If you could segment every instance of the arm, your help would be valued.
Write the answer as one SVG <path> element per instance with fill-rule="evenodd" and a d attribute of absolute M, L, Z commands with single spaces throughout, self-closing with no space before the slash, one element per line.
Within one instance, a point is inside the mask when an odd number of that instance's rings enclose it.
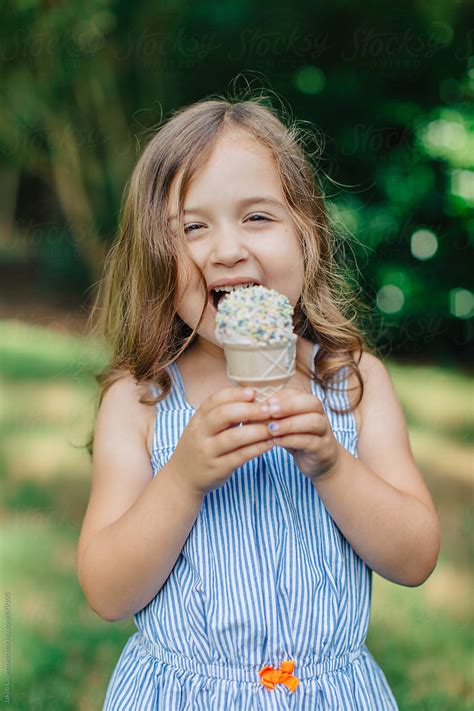
<path fill-rule="evenodd" d="M 440 534 L 437 513 L 428 490 L 412 456 L 404 415 L 389 376 L 382 361 L 364 352 L 360 365 L 365 387 L 358 451 L 359 460 L 338 444 L 339 454 L 335 467 L 320 478 L 316 477 L 313 482 L 327 509 L 343 534 L 366 564 L 382 576 L 401 585 L 416 586 L 424 583 L 436 566 L 440 548 Z"/>
<path fill-rule="evenodd" d="M 179 478 L 179 474 L 169 462 L 153 479 L 146 439 L 146 422 L 149 418 L 149 407 L 138 402 L 136 385 L 131 377 L 114 383 L 104 396 L 97 418 L 94 437 L 92 490 L 80 537 L 77 554 L 77 568 L 79 580 L 91 608 L 101 617 L 109 621 L 116 621 L 132 615 L 146 605 L 162 587 L 177 560 L 201 507 L 203 496 L 190 491 Z"/>

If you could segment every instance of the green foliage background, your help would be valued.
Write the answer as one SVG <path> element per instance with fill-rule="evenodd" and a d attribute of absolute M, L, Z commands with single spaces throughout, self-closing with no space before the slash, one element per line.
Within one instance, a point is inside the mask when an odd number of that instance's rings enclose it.
<path fill-rule="evenodd" d="M 107 0 L 61 3 L 46 7 L 37 0 L 16 0 L 2 26 L 0 152 L 3 158 L 0 186 L 5 207 L 0 238 L 3 272 L 23 274 L 26 262 L 38 287 L 87 302 L 93 292 L 87 288 L 99 278 L 105 252 L 115 231 L 122 192 L 141 147 L 162 119 L 178 107 L 209 95 L 246 87 L 274 91 L 277 109 L 280 102 L 318 136 L 310 148 L 330 202 L 336 229 L 346 236 L 346 252 L 356 258 L 360 286 L 373 311 L 370 326 L 383 349 L 410 357 L 433 355 L 467 360 L 472 350 L 473 296 L 469 257 L 473 239 L 474 173 L 474 5 L 460 0 L 403 0 L 395 5 L 335 0 L 331 3 L 203 2 L 190 5 L 179 0 L 166 0 L 157 6 Z"/>

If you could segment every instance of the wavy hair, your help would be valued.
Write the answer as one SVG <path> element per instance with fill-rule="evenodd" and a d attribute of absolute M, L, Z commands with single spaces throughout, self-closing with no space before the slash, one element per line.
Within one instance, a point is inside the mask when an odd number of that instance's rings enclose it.
<path fill-rule="evenodd" d="M 201 271 L 204 305 L 197 328 L 192 330 L 176 313 L 178 263 L 183 264 L 187 258 L 183 232 L 183 206 L 187 187 L 194 173 L 203 166 L 223 131 L 230 128 L 245 132 L 270 150 L 278 172 L 287 206 L 297 229 L 305 266 L 302 292 L 294 310 L 294 333 L 320 344 L 311 371 L 299 362 L 298 368 L 326 389 L 331 388 L 341 373 L 353 372 L 358 382 L 356 399 L 347 410 L 333 410 L 344 414 L 353 411 L 363 399 L 364 386 L 358 364 L 364 350 L 373 352 L 359 323 L 368 307 L 360 299 L 351 283 L 350 270 L 340 256 L 346 238 L 339 235 L 330 215 L 316 170 L 305 144 L 309 135 L 302 123 L 278 113 L 267 96 L 209 98 L 175 111 L 153 134 L 139 157 L 124 192 L 118 232 L 105 261 L 103 273 L 90 317 L 92 328 L 104 338 L 111 353 L 107 366 L 95 377 L 100 386 L 98 406 L 110 385 L 125 374 L 132 374 L 138 384 L 158 385 L 159 394 L 155 397 L 147 387 L 139 402 L 155 404 L 170 394 L 172 382 L 166 368 L 177 359 L 194 340 L 206 308 L 207 284 Z M 170 186 L 178 174 L 178 230 L 172 232 L 168 218 L 168 199 Z M 92 453 L 92 439 L 87 446 Z"/>

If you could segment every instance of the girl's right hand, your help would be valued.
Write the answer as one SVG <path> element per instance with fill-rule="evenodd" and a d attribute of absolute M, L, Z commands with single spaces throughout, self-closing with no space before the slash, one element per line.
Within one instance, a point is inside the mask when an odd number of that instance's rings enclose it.
<path fill-rule="evenodd" d="M 180 438 L 174 452 L 169 461 L 176 469 L 176 473 L 194 492 L 203 495 L 220 486 L 229 478 L 233 471 L 249 460 L 274 447 L 273 438 L 267 427 L 269 415 L 261 411 L 260 403 L 254 402 L 255 392 L 246 396 L 246 390 L 239 386 L 222 390 L 204 400 L 191 419 Z M 242 427 L 237 426 L 240 422 L 244 423 Z M 244 424 L 252 420 L 253 424 Z"/>

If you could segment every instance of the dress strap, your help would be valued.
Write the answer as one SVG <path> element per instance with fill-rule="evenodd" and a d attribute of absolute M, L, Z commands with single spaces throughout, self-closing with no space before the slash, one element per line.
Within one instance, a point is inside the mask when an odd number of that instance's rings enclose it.
<path fill-rule="evenodd" d="M 169 371 L 175 388 L 175 392 L 174 396 L 175 400 L 180 400 L 179 404 L 181 408 L 194 411 L 196 409 L 188 403 L 186 399 L 186 394 L 182 377 L 178 367 L 175 362 L 172 362 L 169 367 Z"/>
<path fill-rule="evenodd" d="M 186 401 L 184 386 L 180 373 L 175 363 L 171 363 L 166 369 L 170 376 L 172 385 L 169 395 L 163 400 L 157 403 L 156 407 L 162 410 L 172 409 L 173 410 L 183 410 L 194 409 Z M 153 393 L 156 398 L 159 394 L 159 388 L 154 384 L 150 385 Z"/>

